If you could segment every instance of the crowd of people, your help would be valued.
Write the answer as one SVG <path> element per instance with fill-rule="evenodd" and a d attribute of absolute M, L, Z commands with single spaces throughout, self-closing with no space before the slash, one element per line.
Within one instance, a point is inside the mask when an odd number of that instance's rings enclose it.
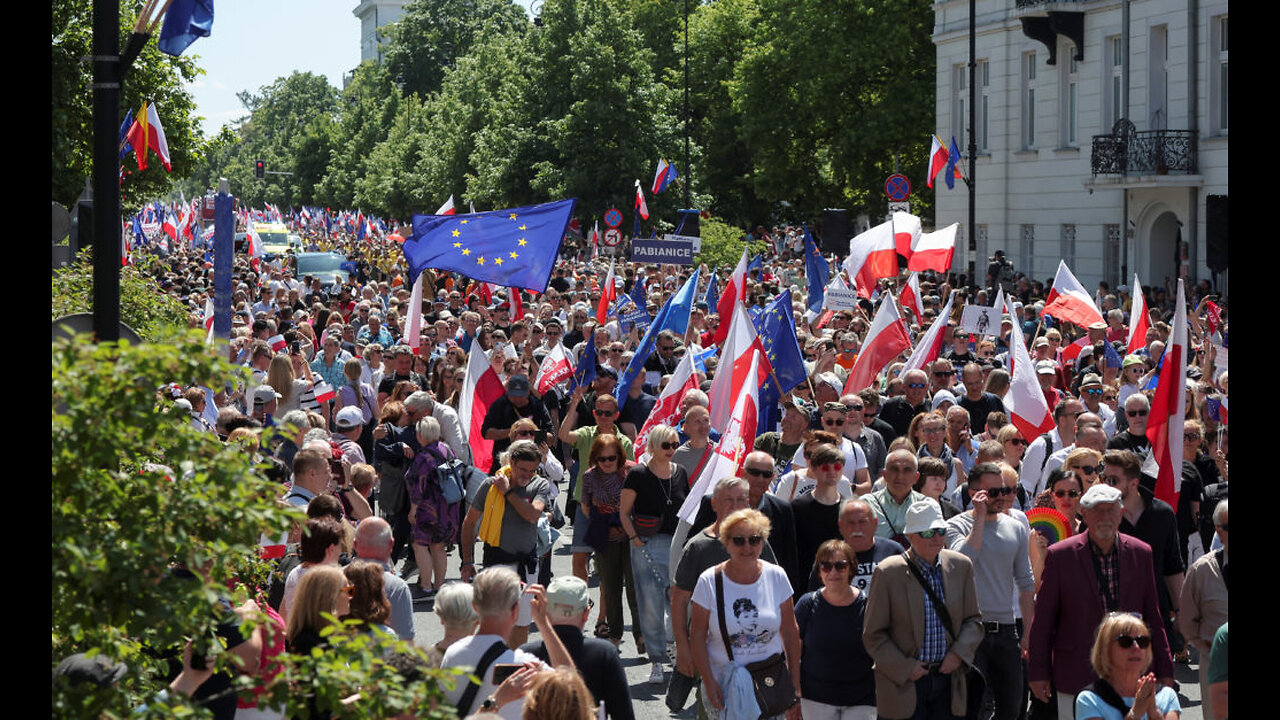
<path fill-rule="evenodd" d="M 677 514 L 726 428 L 713 426 L 708 411 L 717 358 L 705 359 L 674 420 L 642 431 L 680 358 L 714 346 L 718 307 L 694 303 L 685 333 L 661 332 L 651 357 L 634 359 L 644 330 L 613 316 L 596 319 L 608 262 L 564 252 L 544 293 L 488 288 L 451 273 L 425 270 L 421 342 L 407 339 L 410 291 L 406 268 L 386 262 L 390 243 L 308 237 L 309 246 L 346 252 L 356 264 L 350 280 L 293 275 L 290 258 L 236 259 L 229 358 L 249 371 L 245 386 L 169 389 L 197 430 L 255 446 L 285 501 L 307 511 L 309 519 L 279 563 L 279 616 L 290 652 L 326 647 L 326 613 L 413 641 L 415 613 L 435 612 L 445 639 L 424 649 L 434 664 L 475 669 L 480 685 L 461 683 L 446 696 L 462 716 L 586 717 L 598 703 L 614 719 L 634 717 L 620 656 L 644 657 L 674 711 L 696 685 L 699 718 L 1043 718 L 1178 717 L 1172 664 L 1199 654 L 1204 718 L 1228 717 L 1210 654 L 1227 627 L 1227 371 L 1209 350 L 1226 336 L 1225 317 L 1202 318 L 1208 285 L 1190 288 L 1186 416 L 1177 507 L 1155 497 L 1147 430 L 1151 388 L 1171 333 L 1175 293 L 1169 288 L 1099 287 L 1096 303 L 1107 320 L 1081 329 L 1045 314 L 1046 288 L 1026 275 L 1001 278 L 1017 312 L 984 336 L 960 327 L 963 304 L 990 305 L 997 291 L 933 274 L 920 280 L 924 313 L 908 330 L 917 342 L 951 296 L 955 300 L 936 360 L 903 372 L 905 354 L 879 369 L 869 387 L 846 387 L 884 292 L 851 308 L 807 313 L 804 246 L 798 228 L 756 229 L 776 249 L 747 277 L 746 304 L 760 308 L 789 288 L 806 379 L 783 392 L 775 425 L 760 426 L 736 476 L 716 477 L 686 535 Z M 1005 407 L 1017 324 L 1055 424 L 1052 431 L 1026 438 Z M 493 443 L 492 464 L 477 467 L 476 439 L 460 417 L 470 360 L 479 352 L 501 380 L 503 394 L 487 408 L 479 433 Z M 158 289 L 190 305 L 195 326 L 213 287 L 202 256 L 177 248 L 158 264 Z M 690 267 L 618 264 L 619 296 L 644 278 L 650 316 L 690 277 Z M 595 363 L 593 382 L 538 391 L 539 367 L 559 345 L 576 364 Z M 1132 353 L 1125 334 L 1136 295 L 1143 294 L 1152 329 Z M 573 553 L 572 575 L 553 575 L 549 557 L 557 538 Z M 628 387 L 618 387 L 633 359 L 644 366 Z"/>

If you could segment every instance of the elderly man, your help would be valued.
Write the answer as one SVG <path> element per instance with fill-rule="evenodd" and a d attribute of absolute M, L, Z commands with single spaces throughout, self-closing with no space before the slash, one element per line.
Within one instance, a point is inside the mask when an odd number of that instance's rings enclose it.
<path fill-rule="evenodd" d="M 569 576 L 554 578 L 546 588 L 547 616 L 595 701 L 604 704 L 605 715 L 615 720 L 633 720 L 634 712 L 624 669 L 617 649 L 607 640 L 584 637 L 583 629 L 589 617 L 591 606 L 586 582 L 580 578 Z M 551 660 L 545 640 L 522 644 L 520 651 L 531 654 L 545 663 Z"/>
<path fill-rule="evenodd" d="M 526 582 L 535 583 L 537 567 L 537 521 L 550 502 L 550 485 L 548 480 L 536 474 L 543 457 L 538 445 L 529 440 L 518 440 L 509 448 L 511 476 L 498 472 L 480 485 L 463 521 L 460 555 L 462 560 L 461 575 L 464 582 L 475 576 L 474 544 L 482 513 L 486 520 L 479 537 L 483 545 L 482 561 L 485 567 L 505 566 L 519 571 Z M 527 639 L 530 616 L 527 602 L 522 595 L 519 618 L 511 637 L 511 647 L 517 647 Z"/>
<path fill-rule="evenodd" d="M 985 392 L 985 380 L 981 366 L 971 361 L 962 367 L 961 377 L 965 392 L 957 401 L 957 405 L 968 413 L 971 434 L 976 436 L 984 431 L 988 416 L 992 412 L 1006 412 L 1002 399 L 991 393 Z"/>
<path fill-rule="evenodd" d="M 944 359 L 940 359 L 931 364 L 931 380 L 930 391 L 934 394 L 944 390 L 950 392 L 955 384 L 955 378 L 956 372 L 950 360 Z"/>
<path fill-rule="evenodd" d="M 1028 497 L 1035 497 L 1043 488 L 1040 481 L 1049 456 L 1054 452 L 1075 442 L 1075 424 L 1077 417 L 1084 412 L 1084 405 L 1077 399 L 1067 399 L 1052 410 L 1056 427 L 1049 432 L 1030 440 L 1030 444 L 1024 454 L 1020 467 L 1020 481 L 1023 485 Z"/>
<path fill-rule="evenodd" d="M 876 535 L 878 520 L 870 505 L 864 499 L 854 498 L 843 503 L 839 517 L 839 535 L 856 552 L 858 563 L 850 575 L 850 583 L 864 593 L 868 590 L 875 568 L 885 559 L 903 553 L 903 546 L 892 540 Z M 822 586 L 821 579 L 815 568 L 809 576 L 808 590 L 816 590 Z"/>
<path fill-rule="evenodd" d="M 1087 412 L 1098 415 L 1104 428 L 1109 426 L 1114 428 L 1115 412 L 1102 401 L 1105 388 L 1102 378 L 1097 373 L 1086 373 L 1081 380 L 1079 387 L 1079 395 Z"/>
<path fill-rule="evenodd" d="M 510 428 L 520 418 L 531 418 L 540 430 L 549 434 L 554 432 L 551 417 L 546 407 L 540 399 L 530 394 L 530 382 L 528 376 L 523 374 L 515 374 L 508 379 L 505 387 L 506 393 L 491 404 L 482 423 L 482 436 L 486 439 L 494 441 L 492 465 L 488 472 L 494 473 L 501 467 L 500 456 L 510 445 Z"/>
<path fill-rule="evenodd" d="M 1138 392 L 1130 395 L 1124 402 L 1124 412 L 1127 423 L 1127 429 L 1118 432 L 1108 441 L 1107 448 L 1131 451 L 1144 458 L 1150 453 L 1151 448 L 1150 441 L 1145 437 L 1150 411 L 1150 402 L 1144 394 Z"/>
<path fill-rule="evenodd" d="M 388 622 L 401 640 L 412 642 L 415 636 L 413 617 L 413 603 L 408 584 L 392 572 L 391 556 L 394 540 L 390 524 L 380 517 L 370 517 L 360 522 L 356 530 L 354 549 L 358 558 L 379 563 L 383 567 L 384 594 L 391 606 L 391 615 Z"/>
<path fill-rule="evenodd" d="M 1151 634 L 1154 672 L 1164 685 L 1173 686 L 1173 664 L 1160 612 L 1150 546 L 1138 539 L 1118 532 L 1123 512 L 1121 491 L 1105 483 L 1097 483 L 1084 494 L 1079 505 L 1088 530 L 1050 546 L 1046 552 L 1030 635 L 1028 661 L 1029 685 L 1033 694 L 1045 703 L 1051 703 L 1050 682 L 1055 690 L 1059 718 L 1074 717 L 1075 696 L 1097 677 L 1090 662 L 1091 638 L 1107 612 L 1140 612 Z"/>
<path fill-rule="evenodd" d="M 363 429 L 363 414 L 358 406 L 348 406 L 337 412 L 334 419 L 334 428 L 331 439 L 339 446 L 343 453 L 344 460 L 349 460 L 348 464 L 365 463 L 367 462 L 359 442 Z"/>
<path fill-rule="evenodd" d="M 645 384 L 650 388 L 650 392 L 655 394 L 662 376 L 674 373 L 680 359 L 674 355 L 676 343 L 675 333 L 669 330 L 664 330 L 658 334 L 656 342 L 656 351 L 647 358 L 644 364 Z"/>
<path fill-rule="evenodd" d="M 994 463 L 979 463 L 968 476 L 973 509 L 952 518 L 948 524 L 947 539 L 951 549 L 964 554 L 972 561 L 985 636 L 976 653 L 974 663 L 986 677 L 995 702 L 995 720 L 1015 720 L 1020 715 L 1024 684 L 1022 658 L 1030 643 L 1024 629 L 1031 627 L 1034 614 L 1034 582 L 1028 552 L 1030 528 L 1007 513 L 1014 503 L 1015 488 L 1005 486 L 1000 467 Z M 1023 627 L 1018 626 L 1014 612 L 1015 602 L 1021 613 Z"/>
<path fill-rule="evenodd" d="M 875 513 L 877 520 L 875 532 L 878 537 L 889 538 L 902 545 L 906 541 L 903 530 L 907 512 L 912 504 L 927 497 L 912 488 L 919 476 L 916 455 L 905 449 L 899 449 L 890 453 L 887 459 L 884 476 L 885 487 L 864 497 Z"/>
<path fill-rule="evenodd" d="M 930 405 L 926 396 L 928 388 L 929 378 L 923 370 L 913 369 L 903 374 L 905 395 L 891 398 L 882 405 L 879 416 L 893 428 L 894 437 L 884 437 L 885 442 L 891 444 L 896 437 L 906 435 L 911 421 L 915 416 L 930 410 Z"/>
<path fill-rule="evenodd" d="M 1189 644 L 1199 651 L 1199 679 L 1204 717 L 1207 720 L 1226 720 L 1225 708 L 1214 707 L 1209 680 L 1209 657 L 1215 634 L 1228 620 L 1228 500 L 1223 500 L 1214 508 L 1213 519 L 1216 533 L 1223 547 L 1217 551 L 1204 554 L 1188 568 L 1179 603 L 1181 611 L 1178 618 L 1179 627 Z"/>
<path fill-rule="evenodd" d="M 910 718 L 947 720 L 967 716 L 968 698 L 965 667 L 972 663 L 984 635 L 971 561 L 963 554 L 945 549 L 947 525 L 936 502 L 926 498 L 909 506 L 903 530 L 912 548 L 905 554 L 886 559 L 876 567 L 868 595 L 863 634 L 866 650 L 874 661 L 878 717 L 892 720 Z"/>

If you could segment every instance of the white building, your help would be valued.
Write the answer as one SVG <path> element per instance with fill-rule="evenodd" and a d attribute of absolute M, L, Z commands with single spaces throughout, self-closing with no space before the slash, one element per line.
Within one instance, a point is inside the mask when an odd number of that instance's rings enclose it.
<path fill-rule="evenodd" d="M 410 0 L 360 0 L 353 13 L 361 21 L 361 61 L 372 60 L 382 63 L 382 51 L 377 33 L 379 29 L 397 21 L 403 16 L 403 10 Z"/>
<path fill-rule="evenodd" d="M 1161 286 L 1181 274 L 1191 282 L 1216 279 L 1210 267 L 1209 238 L 1225 248 L 1228 140 L 1228 32 L 1226 0 L 976 0 L 976 119 L 978 154 L 976 173 L 977 273 L 983 276 L 990 253 L 1002 248 L 1017 268 L 1040 280 L 1051 279 L 1061 258 L 1091 291 L 1099 281 L 1130 284 L 1136 271 L 1144 284 Z M 948 144 L 954 135 L 968 163 L 968 114 L 969 0 L 943 0 L 934 4 L 937 57 L 936 133 Z M 936 226 L 961 222 L 961 248 L 968 245 L 968 193 L 962 180 L 948 191 L 940 178 L 936 182 Z M 954 270 L 964 271 L 968 255 L 957 251 Z M 1218 291 L 1226 292 L 1226 272 L 1216 275 Z"/>

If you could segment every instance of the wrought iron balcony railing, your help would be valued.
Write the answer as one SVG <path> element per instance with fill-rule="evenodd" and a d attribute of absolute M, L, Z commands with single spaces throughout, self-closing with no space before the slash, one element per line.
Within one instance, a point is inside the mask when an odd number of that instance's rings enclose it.
<path fill-rule="evenodd" d="M 1197 132 L 1188 130 L 1167 130 L 1137 131 L 1133 123 L 1123 118 L 1116 123 L 1111 134 L 1093 136 L 1091 163 L 1093 174 L 1134 175 L 1194 174 L 1198 172 Z"/>

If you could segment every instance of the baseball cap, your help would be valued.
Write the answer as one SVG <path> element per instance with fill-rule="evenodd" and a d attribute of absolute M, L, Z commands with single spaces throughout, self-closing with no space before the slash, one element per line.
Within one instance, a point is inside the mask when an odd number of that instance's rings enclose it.
<path fill-rule="evenodd" d="M 528 377 L 524 375 L 513 375 L 507 380 L 506 390 L 507 396 L 520 397 L 525 397 L 529 395 L 530 389 L 530 383 Z"/>
<path fill-rule="evenodd" d="M 359 408 L 352 406 L 341 408 L 335 416 L 334 423 L 336 428 L 345 430 L 349 430 L 364 424 L 363 414 Z"/>
<path fill-rule="evenodd" d="M 1042 360 L 1035 364 L 1037 374 L 1055 374 L 1057 367 L 1055 362 L 1051 360 Z"/>
<path fill-rule="evenodd" d="M 548 606 L 548 614 L 554 617 L 571 618 L 579 614 L 589 606 L 588 584 L 577 576 L 556 576 L 547 587 L 545 593 Z"/>

